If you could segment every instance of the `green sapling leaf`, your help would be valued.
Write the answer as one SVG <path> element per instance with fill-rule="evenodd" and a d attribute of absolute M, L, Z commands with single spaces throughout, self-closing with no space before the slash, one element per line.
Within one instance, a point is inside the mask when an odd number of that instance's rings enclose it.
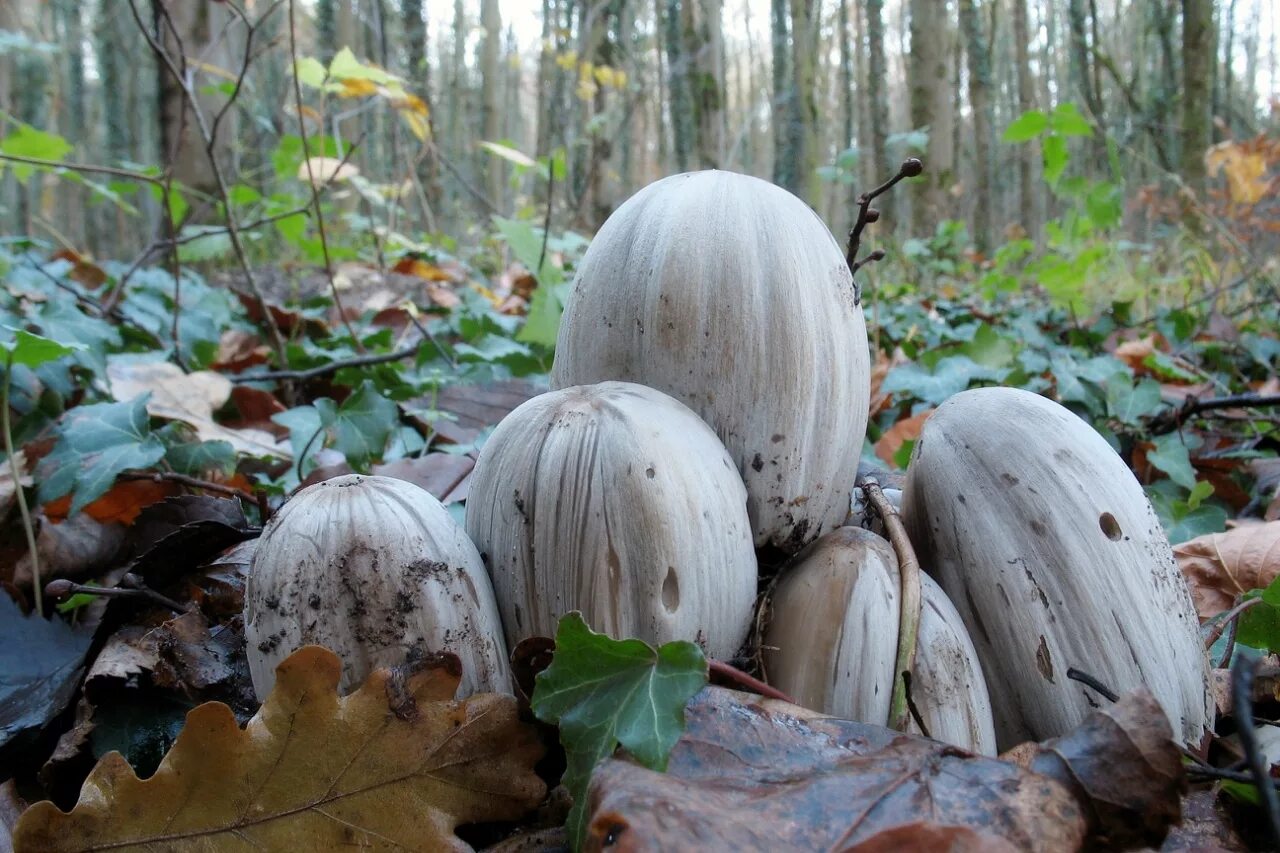
<path fill-rule="evenodd" d="M 563 781 L 575 800 L 566 825 L 572 848 L 579 850 L 587 824 L 586 796 L 592 770 L 620 745 L 637 761 L 652 770 L 665 770 L 669 753 L 684 730 L 684 709 L 687 701 L 708 682 L 708 665 L 699 646 L 683 641 L 667 643 L 656 650 L 638 639 L 618 640 L 591 631 L 578 612 L 563 616 L 558 625 L 555 652 L 550 666 L 538 675 L 531 706 L 538 719 L 558 726 L 568 762 Z"/>

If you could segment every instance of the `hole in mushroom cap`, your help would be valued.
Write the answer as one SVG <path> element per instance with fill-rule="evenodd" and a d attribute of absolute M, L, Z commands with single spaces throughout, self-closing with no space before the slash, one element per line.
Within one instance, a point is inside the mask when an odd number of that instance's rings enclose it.
<path fill-rule="evenodd" d="M 1099 519 L 1100 526 L 1105 535 L 1112 541 L 1119 541 L 1123 534 L 1120 525 L 1112 514 L 1108 512 L 1104 512 Z"/>
<path fill-rule="evenodd" d="M 669 567 L 662 588 L 662 601 L 665 608 L 668 612 L 673 612 L 679 607 L 679 587 L 678 578 L 674 567 Z"/>

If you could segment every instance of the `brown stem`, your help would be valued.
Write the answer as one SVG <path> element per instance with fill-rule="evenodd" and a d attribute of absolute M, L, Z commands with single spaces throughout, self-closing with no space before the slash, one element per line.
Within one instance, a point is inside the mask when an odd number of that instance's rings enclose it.
<path fill-rule="evenodd" d="M 879 515 L 885 527 L 898 559 L 900 580 L 900 614 L 894 684 L 888 726 L 898 731 L 906 731 L 911 719 L 907 693 L 907 677 L 914 670 L 922 605 L 922 586 L 920 566 L 901 519 L 896 510 L 884 495 L 877 480 L 872 477 L 866 477 L 859 483 L 869 502 Z"/>
<path fill-rule="evenodd" d="M 101 597 L 131 598 L 151 601 L 179 613 L 183 612 L 188 608 L 141 584 L 132 588 L 89 586 L 79 584 L 66 580 L 55 580 L 46 585 L 44 591 L 51 598 L 63 598 L 70 595 L 83 594 Z"/>
<path fill-rule="evenodd" d="M 415 354 L 421 346 L 421 341 L 403 349 L 388 353 L 365 355 L 328 363 L 304 370 L 289 370 L 243 374 L 227 377 L 231 382 L 238 384 L 281 380 L 304 381 L 334 373 L 346 367 L 361 367 L 397 361 Z"/>
<path fill-rule="evenodd" d="M 1197 414 L 1220 409 L 1241 407 L 1258 408 L 1276 406 L 1280 405 L 1280 394 L 1270 395 L 1261 395 L 1254 392 L 1228 396 L 1202 399 L 1190 396 L 1177 408 L 1162 413 L 1153 418 L 1150 424 L 1150 432 L 1154 435 L 1164 434 L 1176 430 L 1189 418 Z"/>
<path fill-rule="evenodd" d="M 259 501 L 257 496 L 237 488 L 204 480 L 179 473 L 166 471 L 146 472 L 130 472 L 126 471 L 118 475 L 119 479 L 135 481 L 149 481 L 158 483 L 169 482 L 239 498 L 251 504 L 257 505 Z"/>
<path fill-rule="evenodd" d="M 710 673 L 747 690 L 769 698 L 777 699 L 792 704 L 798 704 L 795 700 L 775 688 L 728 664 L 715 659 L 708 659 L 708 667 Z"/>

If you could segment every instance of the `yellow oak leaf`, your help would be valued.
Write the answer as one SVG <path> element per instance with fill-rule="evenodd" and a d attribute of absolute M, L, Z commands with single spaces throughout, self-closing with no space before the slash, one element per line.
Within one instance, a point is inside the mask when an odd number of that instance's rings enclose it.
<path fill-rule="evenodd" d="M 13 836 L 16 853 L 102 850 L 331 850 L 356 848 L 372 850 L 460 851 L 472 849 L 453 833 L 459 824 L 515 820 L 537 807 L 546 789 L 532 768 L 543 752 L 533 728 L 519 721 L 515 697 L 485 693 L 454 702 L 461 667 L 454 655 L 438 655 L 412 668 L 374 671 L 359 690 L 343 698 L 336 693 L 342 664 L 333 652 L 311 645 L 294 653 L 278 666 L 275 687 L 253 719 L 241 730 L 227 705 L 207 702 L 188 713 L 185 727 L 153 776 L 141 781 L 118 752 L 105 755 L 85 781 L 77 807 L 65 814 L 48 801 L 35 804 L 21 816 Z"/>

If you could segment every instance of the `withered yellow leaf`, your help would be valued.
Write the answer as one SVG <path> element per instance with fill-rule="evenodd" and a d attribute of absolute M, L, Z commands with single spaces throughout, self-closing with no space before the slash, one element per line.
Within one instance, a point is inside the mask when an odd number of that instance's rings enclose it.
<path fill-rule="evenodd" d="M 152 777 L 141 781 L 118 752 L 105 755 L 85 781 L 77 807 L 65 814 L 48 801 L 35 804 L 20 818 L 14 834 L 15 851 L 164 850 L 168 851 L 249 850 L 291 851 L 348 849 L 432 851 L 471 850 L 453 832 L 460 823 L 517 819 L 540 804 L 546 788 L 531 768 L 543 753 L 533 729 L 519 721 L 514 697 L 484 693 L 459 702 L 452 699 L 460 679 L 457 658 L 446 654 L 411 671 L 377 669 L 359 690 L 344 698 L 337 695 L 341 664 L 327 649 L 311 646 L 294 653 L 278 667 L 275 688 L 245 729 L 240 729 L 227 705 L 209 702 L 190 711 L 181 734 Z"/>

